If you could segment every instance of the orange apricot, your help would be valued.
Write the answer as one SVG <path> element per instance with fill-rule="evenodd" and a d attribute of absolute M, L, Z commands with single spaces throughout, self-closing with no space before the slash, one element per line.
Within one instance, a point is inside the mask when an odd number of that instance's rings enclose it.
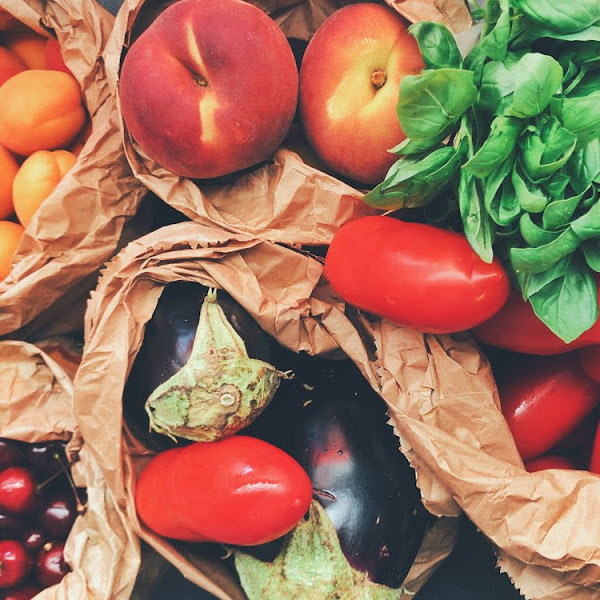
<path fill-rule="evenodd" d="M 26 70 L 12 77 L 0 87 L 0 142 L 10 150 L 25 157 L 38 150 L 49 150 L 67 147 L 75 138 L 85 123 L 86 112 L 82 102 L 82 95 L 78 84 L 74 77 L 63 72 L 50 70 Z"/>
<path fill-rule="evenodd" d="M 14 210 L 12 196 L 13 181 L 19 169 L 19 165 L 14 157 L 5 147 L 0 145 L 0 220 L 5 219 L 12 214 Z"/>
<path fill-rule="evenodd" d="M 44 69 L 46 64 L 45 53 L 45 47 L 48 38 L 32 30 L 23 31 L 14 31 L 6 34 L 3 38 L 3 45 L 14 54 L 18 56 L 28 69 Z"/>
<path fill-rule="evenodd" d="M 14 255 L 23 235 L 24 229 L 21 225 L 8 221 L 0 221 L 0 281 L 4 280 L 10 272 L 12 262 Z"/>
<path fill-rule="evenodd" d="M 0 86 L 7 80 L 13 76 L 25 70 L 26 68 L 22 61 L 14 54 L 0 45 Z"/>
<path fill-rule="evenodd" d="M 77 159 L 75 155 L 66 150 L 51 151 L 41 150 L 35 152 L 24 161 L 16 175 L 13 182 L 13 200 L 15 212 L 21 224 L 26 228 L 40 206 L 52 192 L 75 163 Z"/>

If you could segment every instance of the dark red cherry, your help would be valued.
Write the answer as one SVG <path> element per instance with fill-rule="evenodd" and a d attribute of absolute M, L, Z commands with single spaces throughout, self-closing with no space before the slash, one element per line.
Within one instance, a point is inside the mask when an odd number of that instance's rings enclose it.
<path fill-rule="evenodd" d="M 8 511 L 20 515 L 29 514 L 37 508 L 39 500 L 36 485 L 31 471 L 23 467 L 10 467 L 0 472 L 0 510 Z"/>
<path fill-rule="evenodd" d="M 27 551 L 32 555 L 36 555 L 44 546 L 49 541 L 49 537 L 45 531 L 40 528 L 33 528 L 26 531 L 22 539 L 24 545 Z"/>
<path fill-rule="evenodd" d="M 59 583 L 66 574 L 71 570 L 64 558 L 64 542 L 55 542 L 46 544 L 37 557 L 35 571 L 36 578 L 39 584 L 44 588 Z"/>
<path fill-rule="evenodd" d="M 7 590 L 3 590 L 0 594 L 0 600 L 30 600 L 43 590 L 42 588 L 32 583 L 24 583 L 16 587 Z"/>
<path fill-rule="evenodd" d="M 26 450 L 26 456 L 28 464 L 38 480 L 42 481 L 49 478 L 53 475 L 62 470 L 67 464 L 67 460 L 65 450 L 65 442 L 59 441 L 46 442 L 33 444 L 28 444 Z"/>
<path fill-rule="evenodd" d="M 50 492 L 42 504 L 41 508 L 37 516 L 39 526 L 46 532 L 49 538 L 53 539 L 62 540 L 66 539 L 78 514 L 73 491 L 70 489 L 63 489 Z"/>
<path fill-rule="evenodd" d="M 24 581 L 31 571 L 32 565 L 32 560 L 21 543 L 14 540 L 0 540 L 0 588 L 10 588 Z"/>
<path fill-rule="evenodd" d="M 4 438 L 0 438 L 0 470 L 14 466 L 23 466 L 25 459 L 22 443 L 17 441 Z"/>
<path fill-rule="evenodd" d="M 4 511 L 0 511 L 0 539 L 21 539 L 27 527 L 26 522 L 23 517 Z"/>

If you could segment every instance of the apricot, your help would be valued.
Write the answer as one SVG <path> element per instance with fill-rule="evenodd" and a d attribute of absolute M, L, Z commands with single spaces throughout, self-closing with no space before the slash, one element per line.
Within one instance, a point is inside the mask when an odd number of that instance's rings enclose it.
<path fill-rule="evenodd" d="M 14 54 L 0 45 L 0 86 L 7 80 L 13 76 L 25 70 L 26 68 L 22 61 Z"/>
<path fill-rule="evenodd" d="M 10 150 L 25 157 L 38 150 L 49 150 L 67 147 L 72 142 L 84 125 L 87 114 L 82 103 L 81 91 L 75 78 L 63 72 L 50 70 L 26 70 L 14 76 L 0 87 L 0 142 Z"/>
<path fill-rule="evenodd" d="M 15 212 L 21 224 L 26 228 L 40 206 L 53 191 L 65 175 L 75 164 L 77 157 L 72 153 L 66 150 L 51 151 L 41 150 L 34 153 L 25 160 L 19 169 L 13 181 L 13 200 Z"/>
<path fill-rule="evenodd" d="M 10 272 L 11 268 L 12 260 L 23 235 L 24 229 L 21 225 L 8 221 L 0 221 L 0 281 L 4 280 Z"/>
<path fill-rule="evenodd" d="M 14 179 L 19 169 L 19 165 L 13 155 L 4 147 L 0 145 L 0 219 L 5 219 L 13 213 L 12 187 Z"/>
<path fill-rule="evenodd" d="M 45 53 L 46 42 L 48 38 L 29 29 L 25 31 L 14 31 L 3 36 L 3 45 L 20 59 L 25 65 L 27 69 L 44 69 L 46 64 Z"/>

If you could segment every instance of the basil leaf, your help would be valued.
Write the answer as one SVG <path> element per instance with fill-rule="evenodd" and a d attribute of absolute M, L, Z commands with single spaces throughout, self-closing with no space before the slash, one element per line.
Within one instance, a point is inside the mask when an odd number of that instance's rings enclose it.
<path fill-rule="evenodd" d="M 521 271 L 529 273 L 539 273 L 553 266 L 556 262 L 572 253 L 579 247 L 581 240 L 577 234 L 569 227 L 560 234 L 557 238 L 546 244 L 535 247 L 510 248 L 509 254 L 512 267 L 516 272 Z"/>
<path fill-rule="evenodd" d="M 452 33 L 445 26 L 438 23 L 424 21 L 413 24 L 409 27 L 408 31 L 417 41 L 426 69 L 452 68 L 461 68 L 463 63 L 462 57 Z"/>
<path fill-rule="evenodd" d="M 546 38 L 555 39 L 561 41 L 568 41 L 572 42 L 577 41 L 600 41 L 600 25 L 595 24 L 576 32 L 562 34 L 542 26 L 532 21 L 527 22 L 527 20 L 523 19 L 522 25 L 525 32 L 533 39 Z"/>
<path fill-rule="evenodd" d="M 536 315 L 557 335 L 563 340 L 568 343 L 573 341 L 590 328 L 598 319 L 598 293 L 596 283 L 591 271 L 580 257 L 570 255 L 568 267 L 563 275 L 553 280 L 534 294 L 530 296 L 529 300 Z M 560 265 L 559 269 L 565 268 Z"/>
<path fill-rule="evenodd" d="M 550 199 L 544 192 L 542 188 L 522 177 L 516 167 L 511 174 L 511 180 L 514 187 L 516 199 L 524 211 L 532 213 L 538 213 L 542 212 L 550 201 Z"/>
<path fill-rule="evenodd" d="M 477 177 L 482 178 L 492 173 L 498 164 L 506 160 L 514 151 L 523 126 L 520 120 L 510 117 L 498 116 L 492 122 L 490 128 L 490 133 L 488 137 L 481 147 L 470 160 L 463 165 L 463 169 L 465 169 Z"/>
<path fill-rule="evenodd" d="M 600 137 L 600 111 L 598 107 L 600 106 L 600 89 L 586 96 L 576 97 L 567 97 L 562 99 L 561 114 L 563 126 L 577 136 L 579 148 L 591 141 Z"/>
<path fill-rule="evenodd" d="M 477 109 L 493 113 L 495 113 L 501 100 L 514 92 L 516 74 L 516 70 L 507 68 L 503 62 L 496 61 L 492 61 L 485 64 L 483 68 L 477 103 Z"/>
<path fill-rule="evenodd" d="M 403 77 L 401 84 L 397 109 L 398 118 L 403 131 L 411 139 L 419 141 L 435 138 L 447 133 L 449 129 L 475 101 L 477 94 L 477 89 L 473 83 L 473 73 L 465 70 L 445 68 L 432 71 L 427 71 L 420 75 Z"/>
<path fill-rule="evenodd" d="M 513 101 L 508 114 L 520 118 L 528 118 L 538 115 L 546 109 L 554 95 L 560 90 L 563 76 L 563 71 L 561 66 L 556 60 L 549 56 L 537 53 L 530 53 L 523 56 L 519 62 L 517 68 Z"/>
<path fill-rule="evenodd" d="M 478 45 L 481 52 L 486 56 L 495 60 L 503 60 L 506 55 L 511 31 L 511 26 L 510 15 L 508 7 L 508 3 L 501 0 L 500 4 L 502 9 L 492 29 L 483 36 Z M 492 5 L 492 2 L 487 3 Z"/>
<path fill-rule="evenodd" d="M 557 238 L 562 233 L 559 231 L 549 231 L 543 227 L 539 227 L 533 220 L 529 213 L 526 213 L 521 216 L 519 223 L 519 229 L 523 239 L 530 247 L 537 247 L 549 244 Z"/>
<path fill-rule="evenodd" d="M 600 203 L 596 202 L 591 206 L 587 212 L 570 223 L 569 228 L 576 234 L 580 240 L 585 240 L 600 236 Z"/>
<path fill-rule="evenodd" d="M 583 243 L 581 247 L 583 252 L 584 257 L 589 268 L 596 272 L 600 273 L 600 240 L 597 238 L 591 240 L 587 240 Z"/>
<path fill-rule="evenodd" d="M 448 184 L 452 177 L 460 168 L 466 151 L 466 143 L 457 149 L 450 146 L 441 147 L 428 154 L 407 156 L 398 160 L 390 169 L 384 182 L 380 184 L 363 196 L 363 200 L 367 205 L 384 210 L 393 210 L 401 208 L 412 208 L 423 206 L 429 202 Z"/>
<path fill-rule="evenodd" d="M 582 193 L 586 191 L 592 183 L 600 174 L 600 139 L 595 139 L 581 149 L 574 152 L 574 153 L 566 164 L 566 174 L 570 179 L 570 184 L 576 193 Z"/>
<path fill-rule="evenodd" d="M 548 204 L 544 210 L 542 217 L 542 221 L 544 229 L 551 230 L 555 230 L 568 224 L 579 204 L 583 196 L 583 192 L 570 197 L 553 201 Z"/>
<path fill-rule="evenodd" d="M 492 219 L 499 225 L 501 220 L 500 213 L 500 207 L 502 202 L 504 183 L 506 180 L 506 185 L 509 185 L 514 195 L 514 188 L 511 183 L 510 178 L 506 179 L 514 167 L 514 157 L 510 158 L 499 164 L 493 172 L 484 181 L 484 207 Z"/>
<path fill-rule="evenodd" d="M 568 269 L 571 263 L 570 256 L 556 263 L 552 268 L 537 274 L 523 273 L 518 273 L 517 276 L 523 299 L 528 300 L 534 294 L 538 292 L 557 279 L 565 276 Z"/>
<path fill-rule="evenodd" d="M 447 135 L 442 135 L 437 137 L 422 141 L 417 141 L 407 138 L 389 151 L 391 153 L 397 154 L 401 156 L 406 156 L 416 154 L 420 154 L 431 150 L 440 145 Z"/>
<path fill-rule="evenodd" d="M 560 33 L 568 33 L 577 32 L 590 26 L 600 20 L 600 3 L 596 0 L 577 0 L 577 2 L 566 2 L 562 0 L 511 0 L 512 6 L 522 11 L 532 20 L 553 31 Z"/>
<path fill-rule="evenodd" d="M 570 182 L 570 177 L 559 171 L 546 181 L 545 181 L 543 186 L 548 195 L 554 200 L 559 200 L 564 198 L 566 189 Z"/>
<path fill-rule="evenodd" d="M 476 253 L 487 263 L 491 263 L 493 259 L 493 236 L 491 223 L 488 215 L 484 208 L 482 194 L 477 181 L 468 171 L 461 171 L 458 192 L 459 205 L 465 236 Z"/>

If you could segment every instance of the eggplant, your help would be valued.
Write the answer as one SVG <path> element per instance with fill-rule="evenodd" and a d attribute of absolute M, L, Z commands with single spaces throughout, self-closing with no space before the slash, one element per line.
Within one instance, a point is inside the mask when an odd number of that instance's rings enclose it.
<path fill-rule="evenodd" d="M 330 360 L 298 355 L 293 359 L 287 358 L 285 362 L 295 375 L 292 379 L 283 382 L 274 399 L 254 423 L 244 430 L 245 435 L 254 435 L 279 447 L 296 459 L 307 472 L 312 482 L 315 498 L 325 509 L 337 532 L 343 553 L 353 568 L 366 574 L 371 581 L 394 589 L 401 586 L 414 560 L 433 517 L 423 507 L 412 467 L 399 449 L 399 441 L 388 422 L 385 403 L 370 386 L 353 363 L 348 360 Z M 256 548 L 254 555 L 264 559 L 273 552 L 273 547 L 264 552 Z"/>
<path fill-rule="evenodd" d="M 190 357 L 199 321 L 201 306 L 209 289 L 197 283 L 180 281 L 169 284 L 165 287 L 152 317 L 146 326 L 143 343 L 133 365 L 124 390 L 123 403 L 124 419 L 132 434 L 149 448 L 158 451 L 174 447 L 177 442 L 168 437 L 151 431 L 145 403 L 154 390 L 182 369 Z M 275 345 L 274 340 L 264 331 L 239 303 L 221 289 L 218 293 L 218 301 L 227 319 L 244 342 L 250 357 L 270 363 Z M 188 440 L 178 439 L 179 443 L 188 443 Z"/>

